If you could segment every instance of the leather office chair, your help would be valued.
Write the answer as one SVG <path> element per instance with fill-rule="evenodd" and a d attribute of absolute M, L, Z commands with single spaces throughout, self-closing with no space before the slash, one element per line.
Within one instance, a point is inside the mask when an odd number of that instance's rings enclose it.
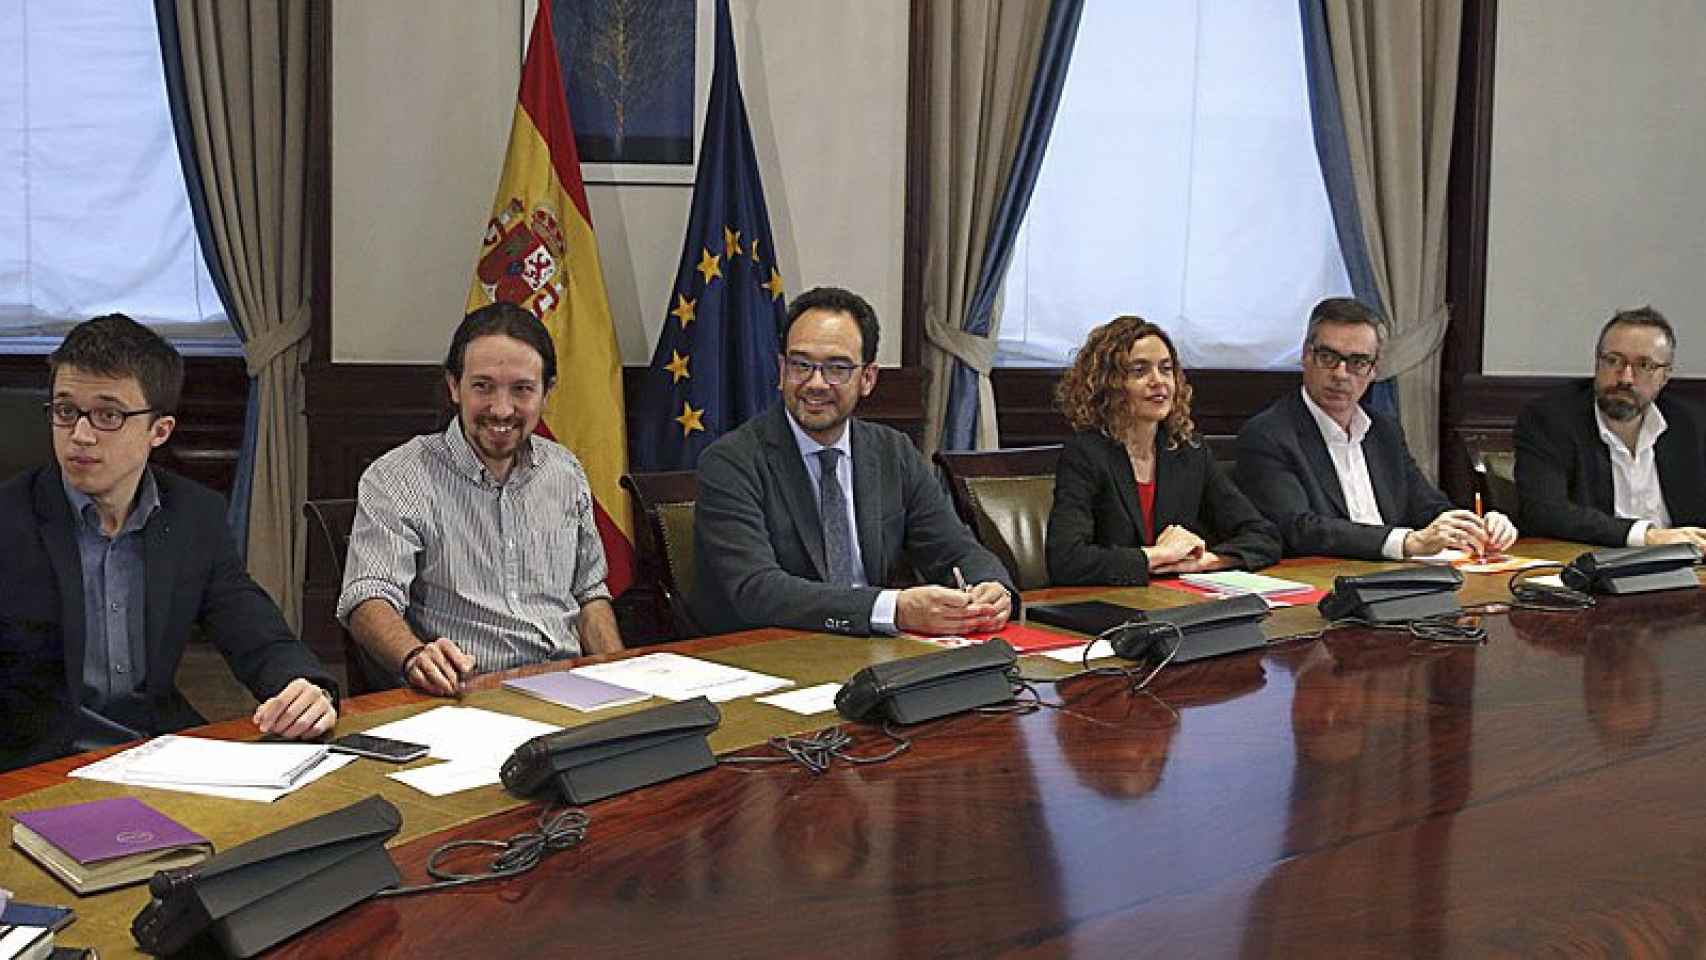
<path fill-rule="evenodd" d="M 307 500 L 302 508 L 311 532 L 310 539 L 319 541 L 330 560 L 330 569 L 335 570 L 341 580 L 356 509 L 356 501 L 352 499 Z M 397 679 L 358 644 L 348 630 L 339 624 L 345 660 L 347 693 L 352 696 L 399 687 Z"/>
<path fill-rule="evenodd" d="M 1515 452 L 1510 448 L 1509 441 L 1480 434 L 1471 434 L 1464 438 L 1475 490 L 1481 494 L 1486 509 L 1499 511 L 1512 518 L 1518 517 L 1518 496 L 1514 473 L 1515 467 Z"/>
<path fill-rule="evenodd" d="M 983 451 L 939 451 L 934 458 L 948 478 L 951 496 L 961 518 L 976 534 L 980 542 L 999 557 L 1022 591 L 1049 586 L 1045 550 L 1048 518 L 1052 508 L 1056 468 L 1061 445 Z"/>
<path fill-rule="evenodd" d="M 662 472 L 625 474 L 619 482 L 632 494 L 649 540 L 649 549 L 641 551 L 642 567 L 656 585 L 663 613 L 668 619 L 674 639 L 688 639 L 701 634 L 687 608 L 687 599 L 693 587 L 696 575 L 694 548 L 694 507 L 698 491 L 698 474 L 694 471 Z"/>

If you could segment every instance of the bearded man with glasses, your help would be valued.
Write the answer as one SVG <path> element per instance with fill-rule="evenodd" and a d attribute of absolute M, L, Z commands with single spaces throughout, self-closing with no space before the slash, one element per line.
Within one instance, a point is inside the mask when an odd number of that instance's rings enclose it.
<path fill-rule="evenodd" d="M 1676 349 L 1675 331 L 1661 312 L 1647 306 L 1617 312 L 1602 328 L 1595 347 L 1595 377 L 1556 389 L 1526 405 L 1515 429 L 1516 477 L 1524 526 L 1539 535 L 1608 546 L 1640 546 L 1688 542 L 1706 550 L 1706 419 L 1699 410 L 1676 398 L 1661 395 L 1670 377 Z"/>
<path fill-rule="evenodd" d="M 24 472 L 0 486 L 0 719 L 0 770 L 205 723 L 177 689 L 174 678 L 193 625 L 217 646 L 238 679 L 261 701 L 251 718 L 259 731 L 288 738 L 316 738 L 336 723 L 337 687 L 323 666 L 291 632 L 272 599 L 246 574 L 227 523 L 225 500 L 215 492 L 148 463 L 151 452 L 170 438 L 183 379 L 182 358 L 166 340 L 120 313 L 78 324 L 49 358 L 51 395 L 44 412 L 52 426 L 55 464 Z"/>
<path fill-rule="evenodd" d="M 874 310 L 861 296 L 839 288 L 821 287 L 803 293 L 789 306 L 778 365 L 782 402 L 707 446 L 699 464 L 700 490 L 694 513 L 697 576 L 689 607 L 700 629 L 712 634 L 772 625 L 859 636 L 906 631 L 928 635 L 956 635 L 1000 629 L 1017 606 L 1017 593 L 1004 566 L 961 523 L 929 467 L 907 437 L 894 429 L 853 418 L 855 407 L 876 387 L 878 324 Z M 903 588 L 915 569 L 927 583 Z"/>
<path fill-rule="evenodd" d="M 1512 521 L 1496 511 L 1481 517 L 1471 510 L 1457 509 L 1418 470 L 1395 420 L 1363 409 L 1360 402 L 1374 378 L 1386 329 L 1372 309 L 1352 298 L 1328 298 L 1312 309 L 1302 353 L 1303 389 L 1277 400 L 1245 424 L 1237 437 L 1237 482 L 1251 502 L 1280 529 L 1286 554 L 1401 560 L 1455 548 L 1477 554 L 1500 553 L 1518 538 Z"/>

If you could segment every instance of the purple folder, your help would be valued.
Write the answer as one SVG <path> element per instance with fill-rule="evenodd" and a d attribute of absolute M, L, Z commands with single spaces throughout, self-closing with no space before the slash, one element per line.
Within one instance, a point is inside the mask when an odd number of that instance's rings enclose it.
<path fill-rule="evenodd" d="M 14 819 L 79 862 L 86 865 L 129 855 L 196 844 L 209 844 L 208 840 L 133 797 L 116 797 L 91 802 L 13 814 Z"/>
<path fill-rule="evenodd" d="M 648 698 L 647 693 L 564 670 L 502 681 L 503 687 L 526 695 L 581 711 L 590 711 L 640 702 Z"/>

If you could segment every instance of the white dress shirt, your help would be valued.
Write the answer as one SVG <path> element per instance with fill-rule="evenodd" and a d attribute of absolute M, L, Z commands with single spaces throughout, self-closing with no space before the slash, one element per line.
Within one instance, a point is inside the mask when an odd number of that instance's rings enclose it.
<path fill-rule="evenodd" d="M 839 439 L 834 444 L 821 444 L 805 432 L 790 414 L 786 419 L 793 432 L 812 485 L 814 496 L 820 496 L 821 462 L 817 454 L 827 447 L 833 447 L 842 453 L 837 459 L 836 473 L 846 501 L 853 562 L 853 587 L 867 586 L 859 541 L 853 482 L 853 454 L 850 443 L 851 421 L 846 424 Z M 879 593 L 870 615 L 872 629 L 888 634 L 896 634 L 895 615 L 899 589 L 886 589 Z"/>
<path fill-rule="evenodd" d="M 1354 407 L 1349 432 L 1345 430 L 1314 402 L 1305 389 L 1300 388 L 1304 403 L 1317 424 L 1336 472 L 1351 521 L 1358 523 L 1381 526 L 1385 523 L 1378 506 L 1362 444 L 1371 426 L 1371 419 L 1360 406 Z M 1394 560 L 1404 560 L 1403 544 L 1411 529 L 1406 527 L 1394 527 L 1383 543 L 1382 552 L 1384 557 Z"/>
<path fill-rule="evenodd" d="M 1633 454 L 1616 434 L 1596 405 L 1595 415 L 1600 437 L 1607 447 L 1611 463 L 1614 494 L 1614 516 L 1635 519 L 1626 541 L 1628 546 L 1645 546 L 1647 530 L 1654 526 L 1665 528 L 1670 526 L 1670 518 L 1660 484 L 1656 461 L 1655 442 L 1668 428 L 1668 423 L 1656 405 L 1649 405 L 1643 417 Z"/>

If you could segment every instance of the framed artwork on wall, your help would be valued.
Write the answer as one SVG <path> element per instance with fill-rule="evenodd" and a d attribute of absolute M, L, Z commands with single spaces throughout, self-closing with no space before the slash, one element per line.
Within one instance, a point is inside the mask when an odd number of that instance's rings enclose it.
<path fill-rule="evenodd" d="M 522 55 L 540 2 L 550 3 L 559 61 L 585 183 L 693 183 L 700 125 L 708 95 L 713 58 L 714 20 L 713 0 L 523 0 Z"/>

